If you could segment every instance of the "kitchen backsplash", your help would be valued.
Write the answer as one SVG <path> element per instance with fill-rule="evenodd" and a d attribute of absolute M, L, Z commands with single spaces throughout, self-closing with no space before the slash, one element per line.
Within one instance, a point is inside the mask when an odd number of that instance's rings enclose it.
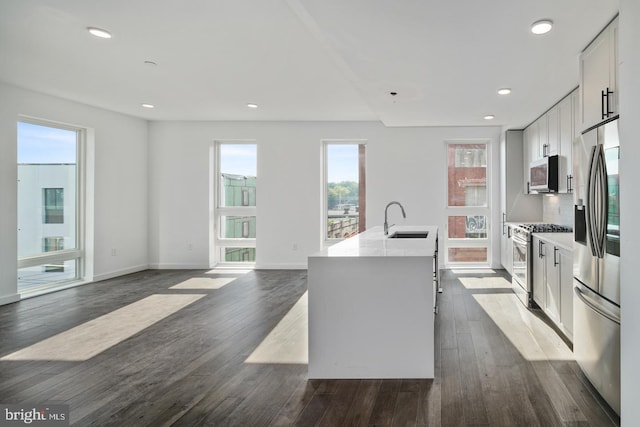
<path fill-rule="evenodd" d="M 573 194 L 556 194 L 554 195 L 545 195 L 542 197 L 543 201 L 543 222 L 552 224 L 573 226 Z"/>

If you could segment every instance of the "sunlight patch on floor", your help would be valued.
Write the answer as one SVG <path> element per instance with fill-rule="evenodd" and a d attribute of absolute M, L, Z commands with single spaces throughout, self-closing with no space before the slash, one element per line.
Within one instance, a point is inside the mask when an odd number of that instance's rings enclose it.
<path fill-rule="evenodd" d="M 84 361 L 93 357 L 198 300 L 206 296 L 201 294 L 185 295 L 179 294 L 160 295 L 156 294 L 150 296 L 51 337 L 23 349 L 0 358 L 3 361 L 43 360 L 52 361 Z"/>
<path fill-rule="evenodd" d="M 507 289 L 511 289 L 512 285 L 510 281 L 503 277 L 459 277 L 458 280 L 465 288 L 470 289 L 489 289 L 496 288 Z"/>
<path fill-rule="evenodd" d="M 296 303 L 269 334 L 244 362 L 246 363 L 285 364 L 308 364 L 308 303 L 307 292 L 305 292 Z"/>
<path fill-rule="evenodd" d="M 191 289 L 196 290 L 213 289 L 211 290 L 219 289 L 233 281 L 237 278 L 207 278 L 197 277 L 195 278 L 191 278 L 184 281 L 169 288 L 170 289 Z"/>
<path fill-rule="evenodd" d="M 499 328 L 515 348 L 519 351 L 523 358 L 530 361 L 566 360 L 574 360 L 573 353 L 553 329 L 521 303 L 515 294 L 474 294 L 473 297 Z"/>

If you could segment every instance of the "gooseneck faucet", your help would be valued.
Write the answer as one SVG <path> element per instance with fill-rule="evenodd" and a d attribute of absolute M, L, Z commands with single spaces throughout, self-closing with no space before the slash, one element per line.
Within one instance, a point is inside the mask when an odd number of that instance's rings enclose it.
<path fill-rule="evenodd" d="M 395 204 L 399 206 L 402 212 L 403 218 L 406 218 L 406 214 L 404 209 L 402 205 L 398 202 L 397 201 L 393 201 L 389 203 L 388 203 L 385 208 L 384 231 L 384 235 L 388 235 L 388 231 L 389 227 L 388 224 L 387 215 L 388 209 L 391 205 Z"/>

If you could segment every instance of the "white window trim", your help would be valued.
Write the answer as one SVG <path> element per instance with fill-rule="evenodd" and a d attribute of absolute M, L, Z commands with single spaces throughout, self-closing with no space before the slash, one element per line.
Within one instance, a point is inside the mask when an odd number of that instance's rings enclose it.
<path fill-rule="evenodd" d="M 41 265 L 53 262 L 76 261 L 76 278 L 52 283 L 35 290 L 39 295 L 42 290 L 52 290 L 66 287 L 70 284 L 81 284 L 93 279 L 87 275 L 87 271 L 93 271 L 93 268 L 87 269 L 87 259 L 86 248 L 88 244 L 87 239 L 86 225 L 88 221 L 87 186 L 89 159 L 87 154 L 88 134 L 90 130 L 84 127 L 21 115 L 16 121 L 42 126 L 72 131 L 76 133 L 76 210 L 75 214 L 76 222 L 76 248 L 18 257 L 17 264 L 18 269 Z M 34 291 L 30 290 L 25 293 L 30 296 Z"/>
<path fill-rule="evenodd" d="M 347 145 L 367 145 L 368 140 L 364 139 L 322 139 L 321 144 L 322 173 L 321 192 L 322 196 L 321 203 L 321 208 L 322 212 L 321 217 L 321 241 L 324 247 L 332 246 L 332 245 L 344 240 L 344 238 L 327 238 L 328 232 L 327 216 L 328 208 L 328 171 L 327 146 L 340 144 Z M 365 156 L 365 172 L 366 170 L 366 160 L 367 156 Z"/>
<path fill-rule="evenodd" d="M 445 216 L 443 243 L 444 243 L 444 252 L 443 256 L 445 268 L 482 268 L 491 266 L 492 252 L 492 220 L 491 211 L 492 201 L 491 194 L 492 170 L 491 172 L 492 159 L 491 155 L 492 145 L 491 140 L 484 138 L 478 139 L 446 140 L 445 143 L 444 163 L 447 167 L 445 167 L 445 181 L 447 185 L 444 196 Z M 449 206 L 448 201 L 448 150 L 449 145 L 462 145 L 464 144 L 485 144 L 487 149 L 486 158 L 486 173 L 487 179 L 486 192 L 487 202 L 486 206 Z M 486 227 L 487 237 L 480 239 L 452 238 L 448 238 L 448 220 L 450 216 L 467 216 L 469 215 L 482 215 L 486 217 L 487 222 Z M 456 245 L 452 247 L 469 248 L 487 248 L 487 258 L 486 262 L 454 262 L 449 260 L 449 250 L 452 242 Z"/>
<path fill-rule="evenodd" d="M 251 268 L 255 266 L 255 262 L 227 262 L 221 258 L 221 253 L 222 249 L 228 247 L 251 248 L 256 248 L 257 238 L 220 238 L 219 233 L 222 228 L 220 222 L 222 217 L 229 216 L 252 216 L 257 218 L 257 206 L 244 206 L 225 207 L 221 206 L 221 165 L 220 146 L 233 144 L 242 145 L 256 145 L 256 163 L 259 149 L 257 140 L 214 140 L 211 152 L 211 175 L 212 185 L 210 209 L 212 213 L 211 217 L 210 232 L 210 267 L 236 267 Z M 259 191 L 259 184 L 256 179 L 256 205 Z"/>

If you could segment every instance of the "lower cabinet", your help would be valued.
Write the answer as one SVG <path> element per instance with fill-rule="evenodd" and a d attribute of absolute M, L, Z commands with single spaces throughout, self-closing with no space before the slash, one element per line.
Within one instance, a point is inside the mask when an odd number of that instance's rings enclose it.
<path fill-rule="evenodd" d="M 569 339 L 572 340 L 573 324 L 573 260 L 571 252 L 533 235 L 533 258 L 532 262 L 533 288 L 533 297 L 535 302 Z"/>
<path fill-rule="evenodd" d="M 545 250 L 546 243 L 534 235 L 533 240 L 532 260 L 533 298 L 539 307 L 544 309 L 546 298 L 546 274 L 545 257 Z"/>
<path fill-rule="evenodd" d="M 511 238 L 511 227 L 508 225 L 503 225 L 503 234 L 501 237 L 501 264 L 510 275 L 512 275 L 513 261 L 513 242 Z"/>

